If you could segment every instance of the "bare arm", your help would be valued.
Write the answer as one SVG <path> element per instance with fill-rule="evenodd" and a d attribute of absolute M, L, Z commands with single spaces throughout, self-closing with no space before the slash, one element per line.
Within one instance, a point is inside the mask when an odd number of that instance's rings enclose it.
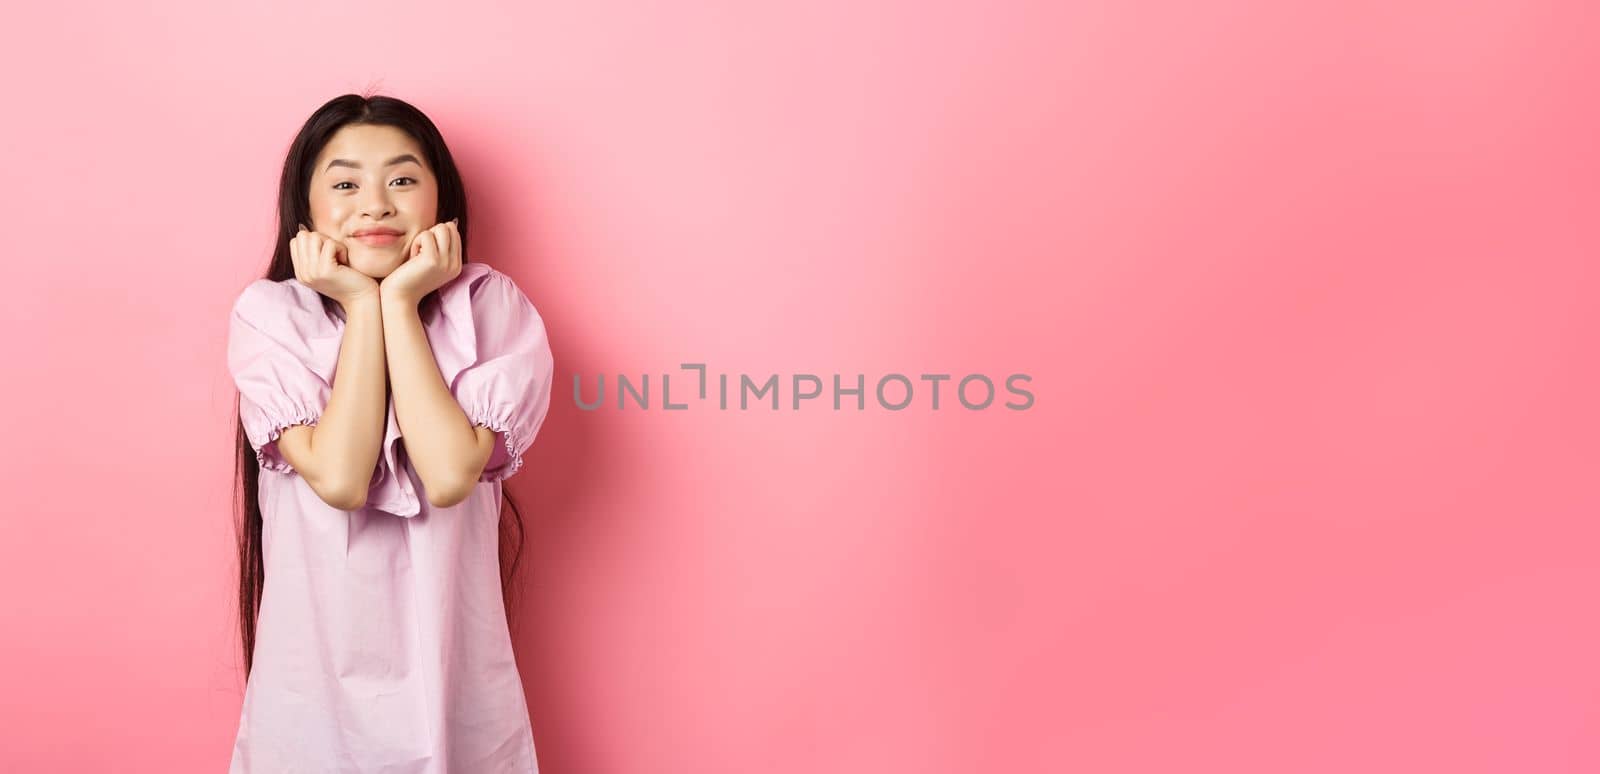
<path fill-rule="evenodd" d="M 465 500 L 477 482 L 494 449 L 495 431 L 471 424 L 442 378 L 418 314 L 417 303 L 396 293 L 382 293 L 382 320 L 389 375 L 394 397 L 396 418 L 405 437 L 408 456 L 424 486 L 429 503 L 436 507 L 447 507 Z"/>
<path fill-rule="evenodd" d="M 353 511 L 364 505 L 381 448 L 386 422 L 387 405 L 384 330 L 379 295 L 375 292 L 356 297 L 344 304 L 346 320 L 331 397 L 316 426 L 301 425 L 285 429 L 278 440 L 279 452 L 319 496 L 332 507 Z"/>

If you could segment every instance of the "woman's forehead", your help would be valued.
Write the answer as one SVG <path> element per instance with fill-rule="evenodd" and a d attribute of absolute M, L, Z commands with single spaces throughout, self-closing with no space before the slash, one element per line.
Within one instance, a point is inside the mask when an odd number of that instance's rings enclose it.
<path fill-rule="evenodd" d="M 330 162 L 337 159 L 356 165 L 363 169 L 379 169 L 400 158 L 409 155 L 420 164 L 425 164 L 421 146 L 404 131 L 388 126 L 352 125 L 340 129 L 323 148 L 317 159 L 317 172 L 326 169 Z"/>

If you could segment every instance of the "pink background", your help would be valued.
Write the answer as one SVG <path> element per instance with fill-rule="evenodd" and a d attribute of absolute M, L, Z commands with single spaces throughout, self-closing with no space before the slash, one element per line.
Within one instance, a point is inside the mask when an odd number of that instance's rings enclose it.
<path fill-rule="evenodd" d="M 0 771 L 215 772 L 225 769 L 240 710 L 230 515 L 233 389 L 223 365 L 226 311 L 270 254 L 276 173 L 298 124 L 328 97 L 369 89 L 410 99 L 438 122 L 473 196 L 474 255 L 512 275 L 546 316 L 558 365 L 556 399 L 528 465 L 511 483 L 531 529 L 518 649 L 544 772 L 1550 772 L 1600 769 L 1600 674 L 1596 191 L 1600 179 L 1597 16 L 1582 3 L 827 3 L 613 4 L 168 3 L 31 6 L 0 30 L 6 101 L 3 425 L 0 540 Z M 569 395 L 574 375 L 662 373 L 690 360 L 730 374 L 1031 373 L 1034 408 L 968 412 L 943 393 L 940 411 L 578 411 Z"/>

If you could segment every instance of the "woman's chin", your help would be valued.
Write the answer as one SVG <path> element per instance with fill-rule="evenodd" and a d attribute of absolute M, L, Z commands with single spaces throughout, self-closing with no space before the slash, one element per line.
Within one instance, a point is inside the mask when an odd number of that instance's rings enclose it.
<path fill-rule="evenodd" d="M 381 280 L 389 275 L 403 263 L 399 256 L 366 255 L 368 256 L 352 256 L 348 265 L 357 271 L 375 280 Z"/>

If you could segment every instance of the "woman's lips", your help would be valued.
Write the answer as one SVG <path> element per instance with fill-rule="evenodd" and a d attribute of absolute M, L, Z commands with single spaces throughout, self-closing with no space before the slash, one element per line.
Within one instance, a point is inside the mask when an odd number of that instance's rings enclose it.
<path fill-rule="evenodd" d="M 354 237 L 364 244 L 371 246 L 388 246 L 397 243 L 403 235 L 397 234 L 383 234 L 367 234 Z"/>

